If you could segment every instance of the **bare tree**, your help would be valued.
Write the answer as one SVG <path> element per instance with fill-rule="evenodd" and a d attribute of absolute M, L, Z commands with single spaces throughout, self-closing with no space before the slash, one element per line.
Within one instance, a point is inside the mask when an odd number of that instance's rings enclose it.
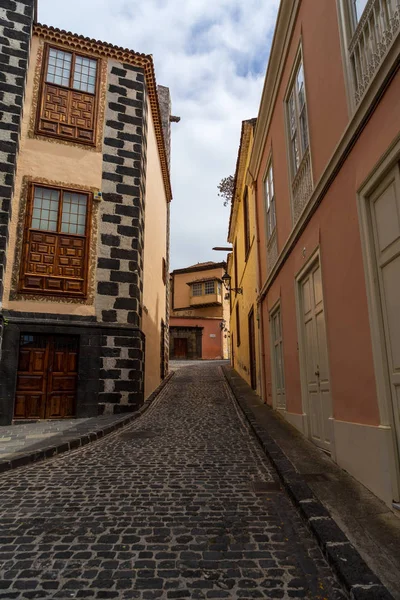
<path fill-rule="evenodd" d="M 223 178 L 217 186 L 219 191 L 218 196 L 224 198 L 224 206 L 227 206 L 232 203 L 233 196 L 234 190 L 234 176 L 230 175 L 230 176 Z"/>

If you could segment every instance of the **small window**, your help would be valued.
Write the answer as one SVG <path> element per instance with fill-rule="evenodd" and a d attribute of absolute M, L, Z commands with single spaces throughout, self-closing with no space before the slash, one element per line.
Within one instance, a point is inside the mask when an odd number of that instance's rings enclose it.
<path fill-rule="evenodd" d="M 47 46 L 42 86 L 42 97 L 39 103 L 36 132 L 42 135 L 53 136 L 92 145 L 95 145 L 95 122 L 97 106 L 97 91 L 98 63 L 96 59 L 87 57 L 68 50 Z"/>
<path fill-rule="evenodd" d="M 56 188 L 51 188 L 40 185 L 32 185 L 30 192 L 26 219 L 27 223 L 25 231 L 19 288 L 21 292 L 74 296 L 85 296 L 87 279 L 89 194 Z"/>
<path fill-rule="evenodd" d="M 219 280 L 217 283 L 217 293 L 220 295 L 222 292 L 222 284 Z"/>
<path fill-rule="evenodd" d="M 205 295 L 210 295 L 215 293 L 215 281 L 209 281 L 205 282 Z"/>
<path fill-rule="evenodd" d="M 203 294 L 203 287 L 201 283 L 194 283 L 192 286 L 192 295 L 195 296 L 202 296 Z"/>
<path fill-rule="evenodd" d="M 265 186 L 265 202 L 267 219 L 267 236 L 269 240 L 275 230 L 276 226 L 276 217 L 275 202 L 274 187 L 273 176 L 272 161 L 267 171 L 267 172 L 264 184 Z"/>
<path fill-rule="evenodd" d="M 289 93 L 287 104 L 290 141 L 290 155 L 292 174 L 292 178 L 296 175 L 304 155 L 309 146 L 308 125 L 306 103 L 303 63 L 301 61 L 297 69 L 292 87 Z"/>

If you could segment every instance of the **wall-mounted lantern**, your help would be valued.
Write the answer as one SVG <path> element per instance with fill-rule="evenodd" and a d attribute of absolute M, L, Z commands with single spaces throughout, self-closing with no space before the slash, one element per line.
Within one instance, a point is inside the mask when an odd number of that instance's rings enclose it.
<path fill-rule="evenodd" d="M 241 288 L 231 288 L 231 277 L 226 271 L 222 277 L 222 279 L 223 283 L 228 292 L 234 292 L 238 294 L 243 294 L 243 289 Z"/>

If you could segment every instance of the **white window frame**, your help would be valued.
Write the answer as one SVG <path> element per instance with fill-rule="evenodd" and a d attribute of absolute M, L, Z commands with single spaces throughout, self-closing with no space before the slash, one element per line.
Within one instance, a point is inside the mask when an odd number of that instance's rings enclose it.
<path fill-rule="evenodd" d="M 272 159 L 271 157 L 269 160 L 264 179 L 264 193 L 265 209 L 266 217 L 267 239 L 271 239 L 276 229 L 276 209 L 275 194 L 274 179 Z"/>
<path fill-rule="evenodd" d="M 303 158 L 310 147 L 309 128 L 307 105 L 304 63 L 302 49 L 300 45 L 293 69 L 285 99 L 285 106 L 287 129 L 288 149 L 291 181 L 294 180 L 301 166 Z M 292 123 L 290 106 L 293 97 L 294 119 Z M 302 74 L 302 88 L 299 88 L 298 81 L 298 76 L 301 70 Z M 297 151 L 298 157 L 296 159 L 295 142 L 297 142 Z"/>

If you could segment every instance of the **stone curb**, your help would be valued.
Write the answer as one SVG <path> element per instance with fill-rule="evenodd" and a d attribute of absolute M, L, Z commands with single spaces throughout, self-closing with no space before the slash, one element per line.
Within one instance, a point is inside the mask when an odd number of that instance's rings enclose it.
<path fill-rule="evenodd" d="M 170 372 L 139 410 L 114 423 L 96 431 L 85 433 L 76 438 L 63 442 L 58 443 L 55 445 L 31 452 L 9 461 L 0 462 L 0 474 L 16 468 L 47 459 L 55 456 L 78 448 L 99 440 L 108 435 L 126 426 L 136 420 L 146 412 L 157 397 L 173 376 L 175 372 Z"/>
<path fill-rule="evenodd" d="M 266 454 L 272 463 L 284 487 L 306 523 L 316 538 L 326 558 L 352 600 L 394 600 L 392 596 L 376 575 L 372 571 L 320 501 L 314 494 L 304 479 L 264 427 L 258 423 L 253 411 L 248 407 L 241 391 L 237 389 L 230 376 L 229 367 L 222 367 L 224 376 L 240 408 L 243 412 Z"/>

